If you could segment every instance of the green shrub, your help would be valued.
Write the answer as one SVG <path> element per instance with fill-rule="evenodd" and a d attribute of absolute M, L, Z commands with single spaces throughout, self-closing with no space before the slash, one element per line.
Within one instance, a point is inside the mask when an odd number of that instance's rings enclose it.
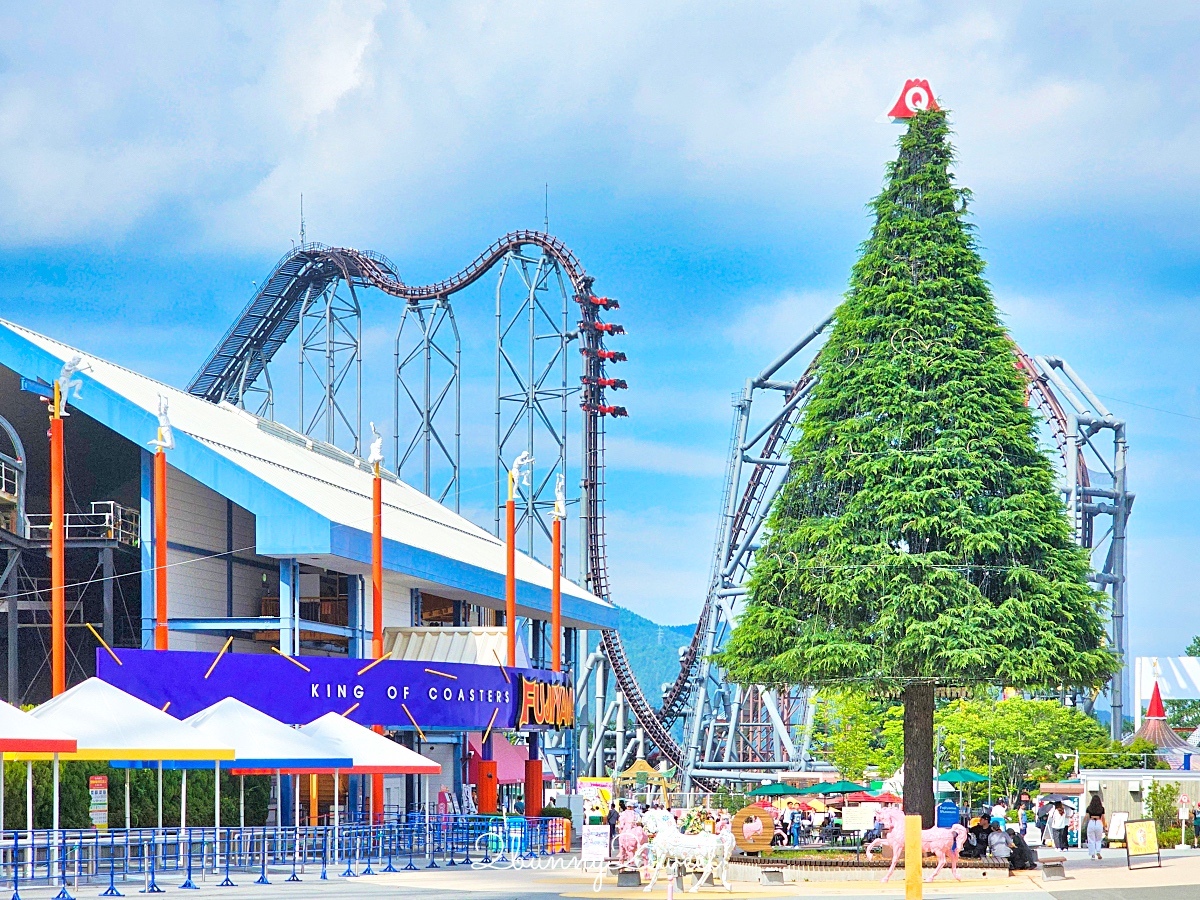
<path fill-rule="evenodd" d="M 547 806 L 541 809 L 539 816 L 545 818 L 552 818 L 571 819 L 572 815 L 571 810 L 561 807 Z"/>
<path fill-rule="evenodd" d="M 1150 787 L 1146 795 L 1146 806 L 1149 817 L 1155 819 L 1160 835 L 1178 822 L 1177 802 L 1180 795 L 1181 784 L 1177 782 L 1156 781 Z"/>

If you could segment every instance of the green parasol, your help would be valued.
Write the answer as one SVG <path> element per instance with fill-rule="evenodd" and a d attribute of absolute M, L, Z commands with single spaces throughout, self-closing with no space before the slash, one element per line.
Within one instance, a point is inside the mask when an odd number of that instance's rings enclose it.
<path fill-rule="evenodd" d="M 825 794 L 847 794 L 862 791 L 866 791 L 866 788 L 862 785 L 845 780 L 827 784 L 822 783 L 813 786 L 820 789 L 814 792 Z"/>
<path fill-rule="evenodd" d="M 761 785 L 748 792 L 748 796 L 760 797 L 765 796 L 774 796 L 797 795 L 804 793 L 802 789 L 789 784 L 781 783 L 772 783 Z"/>
<path fill-rule="evenodd" d="M 945 773 L 938 777 L 939 780 L 954 784 L 965 783 L 981 783 L 989 781 L 987 777 L 966 769 L 957 769 Z"/>

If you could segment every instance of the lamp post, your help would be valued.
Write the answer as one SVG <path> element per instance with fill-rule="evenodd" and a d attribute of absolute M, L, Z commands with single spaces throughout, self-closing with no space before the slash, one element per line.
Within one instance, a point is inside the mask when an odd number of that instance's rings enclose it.
<path fill-rule="evenodd" d="M 517 481 L 524 475 L 524 483 L 529 484 L 528 468 L 532 466 L 534 459 L 527 451 L 522 451 L 508 473 L 508 486 L 506 508 L 506 560 L 505 611 L 507 647 L 507 667 L 515 667 L 517 663 L 516 648 L 516 640 L 515 529 L 515 489 Z"/>
<path fill-rule="evenodd" d="M 49 435 L 50 439 L 51 569 L 52 681 L 52 695 L 57 696 L 65 691 L 65 555 L 64 466 L 63 398 L 60 380 L 54 382 L 51 403 Z"/>
<path fill-rule="evenodd" d="M 382 527 L 382 489 L 381 466 L 383 461 L 382 444 L 383 439 L 371 421 L 373 436 L 368 461 L 372 469 L 372 658 L 378 660 L 384 656 L 383 640 Z M 377 822 L 376 816 L 383 813 L 384 776 L 375 773 L 372 777 L 370 807 L 372 825 Z M 372 730 L 383 735 L 382 725 L 376 724 Z"/>
<path fill-rule="evenodd" d="M 51 655 L 52 695 L 57 696 L 66 690 L 65 613 L 65 489 L 64 418 L 69 415 L 66 410 L 68 396 L 74 389 L 74 396 L 79 397 L 80 382 L 72 377 L 84 367 L 81 356 L 77 355 L 64 363 L 58 380 L 54 382 L 50 399 L 50 495 L 51 517 L 50 541 L 51 573 Z"/>
<path fill-rule="evenodd" d="M 992 792 L 993 788 L 992 783 L 993 759 L 994 739 L 989 739 L 988 746 L 988 803 L 990 808 L 993 799 Z"/>
<path fill-rule="evenodd" d="M 172 429 L 169 419 L 167 398 L 160 394 L 158 398 L 158 429 L 156 439 L 148 443 L 154 448 L 153 481 L 154 556 L 155 570 L 155 650 L 165 650 L 169 649 L 168 616 L 167 555 L 168 546 L 167 525 L 168 512 L 167 495 L 167 481 L 168 473 L 165 452 L 175 446 Z"/>
<path fill-rule="evenodd" d="M 565 511 L 564 475 L 560 473 L 557 477 L 555 491 L 556 498 L 553 510 L 552 531 L 552 568 L 551 601 L 552 655 L 552 671 L 560 673 L 562 660 L 561 645 L 561 575 L 562 561 L 561 557 L 562 543 L 561 529 Z"/>

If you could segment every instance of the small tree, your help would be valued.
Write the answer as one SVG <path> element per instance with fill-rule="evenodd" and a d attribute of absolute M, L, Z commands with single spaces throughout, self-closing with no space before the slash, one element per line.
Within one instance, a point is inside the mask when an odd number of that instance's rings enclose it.
<path fill-rule="evenodd" d="M 771 512 L 769 535 L 754 561 L 749 600 L 720 660 L 734 679 L 748 683 L 857 687 L 904 701 L 905 809 L 933 824 L 933 718 L 937 687 L 991 684 L 1027 688 L 1089 687 L 1104 684 L 1115 669 L 1115 659 L 1103 646 L 1102 595 L 1088 584 L 1088 555 L 1074 543 L 1050 462 L 1038 445 L 1036 420 L 1025 404 L 1026 383 L 995 308 L 966 215 L 969 192 L 954 185 L 945 112 L 927 110 L 911 120 L 882 192 L 872 205 L 876 222 L 851 275 L 849 289 L 818 359 L 800 436 L 791 447 L 791 473 Z"/>
<path fill-rule="evenodd" d="M 1181 783 L 1177 782 L 1166 782 L 1156 781 L 1150 787 L 1146 795 L 1146 810 L 1150 818 L 1154 819 L 1160 832 L 1173 826 L 1178 822 L 1177 805 L 1180 794 Z"/>

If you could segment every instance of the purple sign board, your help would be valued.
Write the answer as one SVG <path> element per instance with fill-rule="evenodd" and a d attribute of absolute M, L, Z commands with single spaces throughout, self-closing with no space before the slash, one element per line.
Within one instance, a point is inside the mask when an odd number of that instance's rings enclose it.
<path fill-rule="evenodd" d="M 544 670 L 416 661 L 385 660 L 372 665 L 369 660 L 313 656 L 292 659 L 279 655 L 228 653 L 217 659 L 217 653 L 118 649 L 119 665 L 107 652 L 97 648 L 97 677 L 161 709 L 169 703 L 168 711 L 181 720 L 227 697 L 235 698 L 287 724 L 303 725 L 332 710 L 361 724 L 400 728 L 419 727 L 422 731 L 505 729 L 517 728 L 524 684 L 568 685 L 568 675 Z"/>

